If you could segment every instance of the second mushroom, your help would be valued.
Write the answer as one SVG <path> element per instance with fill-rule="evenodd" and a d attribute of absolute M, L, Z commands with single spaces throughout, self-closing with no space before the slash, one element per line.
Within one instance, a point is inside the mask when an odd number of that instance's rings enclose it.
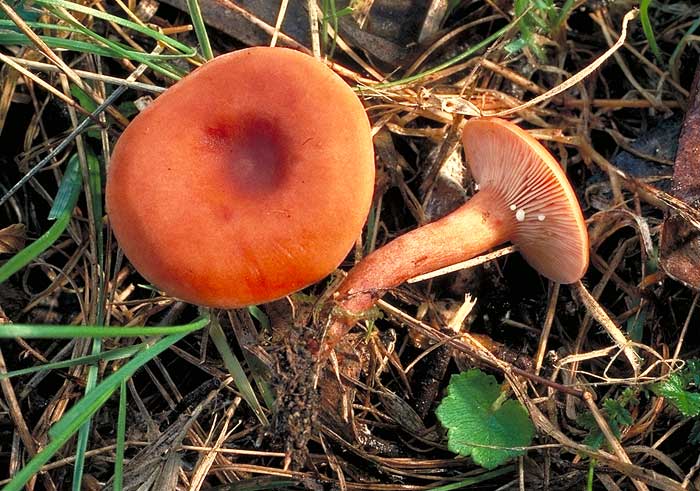
<path fill-rule="evenodd" d="M 334 293 L 338 312 L 327 333 L 322 355 L 328 354 L 354 323 L 354 318 L 371 307 L 384 292 L 399 285 L 410 278 L 466 260 L 508 241 L 513 243 L 531 266 L 547 278 L 560 283 L 572 283 L 578 281 L 587 269 L 589 259 L 587 230 L 576 196 L 559 164 L 543 145 L 515 124 L 496 118 L 477 118 L 466 122 L 462 137 L 466 157 L 479 190 L 469 201 L 445 217 L 403 235 L 373 252 L 356 265 Z"/>

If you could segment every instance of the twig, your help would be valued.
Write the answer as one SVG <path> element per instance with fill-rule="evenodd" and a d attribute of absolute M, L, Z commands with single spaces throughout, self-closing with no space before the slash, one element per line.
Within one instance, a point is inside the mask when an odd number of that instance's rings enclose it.
<path fill-rule="evenodd" d="M 464 342 L 447 335 L 432 327 L 412 317 L 383 300 L 379 300 L 377 304 L 383 310 L 435 340 L 444 341 L 463 352 L 473 355 L 477 355 L 477 358 L 489 366 L 524 377 L 536 383 L 550 387 L 557 391 L 577 397 L 583 397 L 583 391 L 573 387 L 563 385 L 544 378 L 522 369 L 511 365 L 497 358 L 474 338 L 467 333 L 463 333 L 463 339 L 467 339 L 470 344 Z"/>
<path fill-rule="evenodd" d="M 14 389 L 9 379 L 0 379 L 0 388 L 4 396 L 4 399 L 9 409 L 9 415 L 20 438 L 25 447 L 27 453 L 33 457 L 37 452 L 36 444 L 32 435 L 23 416 L 21 407 L 16 397 Z M 51 490 L 57 490 L 49 475 L 44 473 L 42 476 L 46 486 Z M 7 373 L 7 368 L 4 357 L 0 348 L 0 373 Z"/>
<path fill-rule="evenodd" d="M 585 304 L 588 311 L 594 319 L 600 323 L 617 345 L 624 353 L 633 369 L 635 376 L 638 375 L 640 368 L 640 361 L 638 356 L 630 345 L 629 341 L 582 283 L 579 281 L 572 286 Z"/>
<path fill-rule="evenodd" d="M 637 15 L 638 11 L 634 8 L 624 16 L 622 24 L 622 31 L 620 37 L 612 47 L 611 47 L 597 59 L 585 68 L 559 85 L 521 105 L 516 107 L 495 113 L 488 112 L 483 115 L 502 117 L 522 111 L 549 99 L 571 88 L 596 70 L 624 44 L 627 33 L 628 23 Z"/>
<path fill-rule="evenodd" d="M 88 86 L 84 84 L 81 78 L 77 75 L 73 69 L 69 66 L 55 53 L 51 49 L 28 25 L 4 0 L 0 0 L 0 8 L 16 25 L 34 44 L 40 52 L 61 69 L 70 80 L 92 98 L 96 103 L 100 104 L 104 103 L 104 99 L 97 94 Z M 129 122 L 123 115 L 109 106 L 105 106 L 109 112 L 121 125 L 126 126 Z"/>
<path fill-rule="evenodd" d="M 407 280 L 407 283 L 414 283 L 451 273 L 457 271 L 471 268 L 517 251 L 517 247 L 512 245 L 500 249 L 490 253 L 486 254 L 458 263 L 427 273 L 415 277 Z"/>
<path fill-rule="evenodd" d="M 644 99 L 648 100 L 653 107 L 658 110 L 666 110 L 649 92 L 638 82 L 619 53 L 616 52 L 612 54 L 618 66 L 629 82 Z M 600 12 L 599 11 L 591 14 L 591 16 L 595 22 L 599 25 L 608 44 L 612 46 L 612 39 L 610 34 L 606 27 L 605 23 Z"/>
<path fill-rule="evenodd" d="M 691 319 L 693 315 L 698 302 L 700 296 L 700 292 L 698 292 L 694 295 L 693 300 L 688 313 L 681 332 L 678 338 L 678 341 L 672 358 L 677 359 L 679 356 Z"/>
<path fill-rule="evenodd" d="M 15 193 L 65 148 L 79 135 L 88 127 L 90 123 L 115 102 L 127 89 L 128 85 L 121 85 L 114 90 L 91 114 L 73 129 L 69 135 L 64 139 L 43 159 L 33 167 L 9 190 L 0 199 L 0 207 Z M 126 80 L 132 81 L 139 77 L 147 68 L 146 64 L 141 64 Z M 157 46 L 153 52 L 160 52 L 163 47 Z"/>
<path fill-rule="evenodd" d="M 547 346 L 547 342 L 553 322 L 557 300 L 559 295 L 560 285 L 559 283 L 553 283 L 550 299 L 547 308 L 547 313 L 545 319 L 536 356 L 535 370 L 535 374 L 539 375 L 542 365 L 544 356 Z"/>
<path fill-rule="evenodd" d="M 632 464 L 620 442 L 613 433 L 608 423 L 599 410 L 596 405 L 590 392 L 585 392 L 583 398 L 595 419 L 595 420 L 612 449 L 615 454 L 622 462 Z M 648 487 L 642 482 L 632 478 L 632 482 L 639 491 L 648 491 Z"/>
<path fill-rule="evenodd" d="M 116 85 L 124 85 L 130 88 L 156 93 L 161 93 L 168 89 L 156 85 L 144 83 L 97 73 L 94 73 L 89 71 L 76 69 L 74 72 L 84 79 L 93 80 Z M 9 60 L 13 61 L 19 65 L 25 66 L 46 72 L 54 73 L 62 71 L 59 68 L 51 64 L 14 57 L 4 56 Z M 60 96 L 56 94 L 58 97 L 65 96 L 61 92 Z M 79 109 L 83 109 L 81 106 Z"/>
<path fill-rule="evenodd" d="M 276 47 L 277 39 L 279 35 L 282 24 L 286 14 L 288 4 L 288 0 L 281 0 L 281 1 L 271 41 L 270 42 L 270 47 Z"/>
<path fill-rule="evenodd" d="M 49 92 L 57 97 L 71 107 L 85 114 L 89 115 L 89 112 L 78 104 L 72 99 L 64 94 L 54 87 L 17 63 L 14 59 L 5 55 L 0 52 L 0 60 L 30 79 L 35 83 L 39 85 Z M 94 122 L 99 123 L 99 121 L 95 118 Z"/>
<path fill-rule="evenodd" d="M 679 482 L 652 470 L 648 470 L 642 467 L 621 460 L 614 455 L 601 450 L 595 450 L 588 446 L 573 441 L 558 429 L 551 422 L 529 398 L 525 398 L 525 402 L 531 417 L 539 429 L 554 439 L 570 452 L 585 455 L 596 460 L 601 464 L 608 466 L 635 480 L 643 481 L 659 489 L 666 491 L 687 491 Z"/>
<path fill-rule="evenodd" d="M 308 11 L 309 15 L 309 21 L 311 36 L 313 57 L 321 61 L 320 39 L 318 23 L 318 17 L 315 0 L 307 0 Z"/>

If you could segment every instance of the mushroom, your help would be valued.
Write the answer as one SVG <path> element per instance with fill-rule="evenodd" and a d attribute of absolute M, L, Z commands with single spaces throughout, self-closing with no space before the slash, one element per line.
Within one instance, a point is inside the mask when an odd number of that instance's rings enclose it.
<path fill-rule="evenodd" d="M 369 122 L 361 102 L 347 84 L 324 64 L 302 53 L 284 48 L 257 47 L 226 54 L 204 64 L 165 92 L 131 122 L 116 144 L 108 169 L 106 203 L 112 229 L 127 257 L 144 277 L 170 295 L 205 307 L 232 308 L 273 301 L 314 283 L 331 273 L 348 254 L 362 229 L 370 207 L 374 183 L 374 156 Z"/>
<path fill-rule="evenodd" d="M 588 266 L 588 236 L 582 213 L 574 193 L 563 171 L 552 155 L 530 135 L 513 123 L 497 118 L 470 119 L 464 126 L 462 138 L 466 156 L 479 190 L 468 202 L 446 216 L 399 237 L 373 252 L 355 266 L 337 289 L 335 296 L 338 312 L 327 333 L 324 350 L 327 354 L 353 324 L 353 317 L 370 308 L 383 292 L 419 275 L 466 260 L 507 241 L 514 243 L 527 262 L 546 277 L 560 283 L 573 283 L 581 278 Z"/>

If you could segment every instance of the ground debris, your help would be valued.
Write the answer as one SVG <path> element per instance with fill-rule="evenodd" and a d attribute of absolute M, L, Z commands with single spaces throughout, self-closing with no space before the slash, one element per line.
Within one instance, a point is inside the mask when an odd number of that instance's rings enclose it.
<path fill-rule="evenodd" d="M 700 69 L 697 69 L 687 111 L 680 136 L 679 144 L 674 166 L 673 181 L 673 194 L 699 211 L 700 209 Z M 671 212 L 664 223 L 660 247 L 661 265 L 668 275 L 694 289 L 700 289 L 700 230 L 689 223 L 675 212 Z"/>

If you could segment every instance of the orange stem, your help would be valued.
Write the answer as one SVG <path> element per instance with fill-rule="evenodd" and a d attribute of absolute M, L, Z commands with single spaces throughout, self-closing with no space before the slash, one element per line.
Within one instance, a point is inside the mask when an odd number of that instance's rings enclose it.
<path fill-rule="evenodd" d="M 514 226 L 514 212 L 507 208 L 500 197 L 494 191 L 482 189 L 461 207 L 441 219 L 413 230 L 399 237 L 368 255 L 353 268 L 338 288 L 335 297 L 340 311 L 350 315 L 335 318 L 327 333 L 322 357 L 328 354 L 354 324 L 353 316 L 370 309 L 386 290 L 393 288 L 413 277 L 472 258 L 508 240 Z"/>

